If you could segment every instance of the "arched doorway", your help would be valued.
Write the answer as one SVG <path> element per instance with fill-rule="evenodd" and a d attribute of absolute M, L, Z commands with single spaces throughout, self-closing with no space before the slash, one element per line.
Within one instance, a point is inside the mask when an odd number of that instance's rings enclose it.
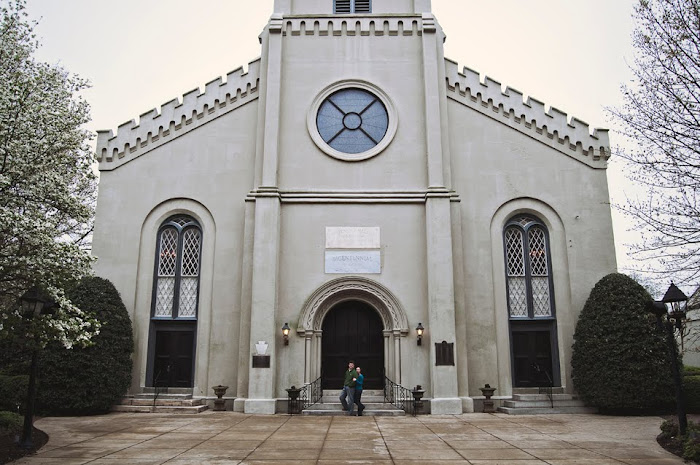
<path fill-rule="evenodd" d="M 359 300 L 347 300 L 339 303 L 332 307 L 324 318 L 322 326 L 322 354 L 321 373 L 323 389 L 341 389 L 343 385 L 344 372 L 347 368 L 348 360 L 354 360 L 356 365 L 362 368 L 365 379 L 365 389 L 381 389 L 384 384 L 385 371 L 384 366 L 384 346 L 383 323 L 381 317 L 372 306 Z"/>
<path fill-rule="evenodd" d="M 326 316 L 342 304 L 353 302 L 357 305 L 366 305 L 381 321 L 382 334 L 383 360 L 382 366 L 385 374 L 394 382 L 401 383 L 401 342 L 409 333 L 407 316 L 398 299 L 386 288 L 378 282 L 360 276 L 348 276 L 329 281 L 314 291 L 304 303 L 297 325 L 297 334 L 305 339 L 304 383 L 310 383 L 321 377 L 323 344 L 327 336 L 323 328 Z M 340 364 L 341 373 L 347 366 L 347 356 Z M 338 389 L 339 385 L 330 386 L 333 389 Z M 383 377 L 379 376 L 378 380 L 383 381 Z"/>

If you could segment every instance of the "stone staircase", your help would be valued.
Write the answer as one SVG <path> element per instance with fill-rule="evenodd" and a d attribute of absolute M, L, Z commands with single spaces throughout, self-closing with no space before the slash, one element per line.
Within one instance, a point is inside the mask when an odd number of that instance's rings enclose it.
<path fill-rule="evenodd" d="M 368 416 L 404 416 L 405 412 L 391 404 L 384 402 L 384 390 L 364 390 L 361 401 L 366 406 L 363 415 Z M 340 390 L 324 390 L 321 400 L 317 403 L 302 411 L 302 415 L 331 416 L 338 416 L 347 415 L 347 412 L 342 410 L 342 406 L 339 400 Z M 357 405 L 353 411 L 357 413 Z"/>
<path fill-rule="evenodd" d="M 192 399 L 192 388 L 159 388 L 157 393 L 153 388 L 143 388 L 143 392 L 138 394 L 126 396 L 122 398 L 121 403 L 112 407 L 112 411 L 117 412 L 144 413 L 164 413 L 195 414 L 207 410 L 208 406 L 205 403 L 204 399 Z"/>
<path fill-rule="evenodd" d="M 596 413 L 597 409 L 590 407 L 586 407 L 583 402 L 574 395 L 557 392 L 556 388 L 552 395 L 535 392 L 513 392 L 512 399 L 503 401 L 503 406 L 498 408 L 498 412 L 505 413 L 512 415 L 527 414 L 564 414 L 587 413 Z"/>

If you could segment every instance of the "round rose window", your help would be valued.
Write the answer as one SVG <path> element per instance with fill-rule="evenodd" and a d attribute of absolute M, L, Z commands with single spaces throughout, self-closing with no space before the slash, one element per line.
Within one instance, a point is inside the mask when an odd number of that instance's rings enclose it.
<path fill-rule="evenodd" d="M 389 117 L 387 109 L 381 99 L 367 90 L 358 88 L 343 88 L 326 97 L 319 106 L 316 118 L 316 125 L 319 134 L 323 141 L 336 151 L 347 154 L 358 154 L 366 152 L 377 146 L 386 135 L 389 125 Z"/>

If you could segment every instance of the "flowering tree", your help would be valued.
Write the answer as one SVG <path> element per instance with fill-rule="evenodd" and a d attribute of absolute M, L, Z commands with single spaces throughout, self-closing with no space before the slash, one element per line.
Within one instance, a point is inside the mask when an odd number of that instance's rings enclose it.
<path fill-rule="evenodd" d="M 643 242 L 636 250 L 638 256 L 662 265 L 664 277 L 672 272 L 677 281 L 695 283 L 700 275 L 700 148 L 700 0 L 639 0 L 634 15 L 636 25 L 633 37 L 635 60 L 632 69 L 635 78 L 633 83 L 623 87 L 625 106 L 611 112 L 621 122 L 632 149 L 621 151 L 620 155 L 629 162 L 628 171 L 632 180 L 644 185 L 649 193 L 647 198 L 632 200 L 622 207 L 636 221 L 643 233 Z"/>
<path fill-rule="evenodd" d="M 0 338 L 27 331 L 18 306 L 19 297 L 33 286 L 41 286 L 58 305 L 55 314 L 41 316 L 31 323 L 30 333 L 43 345 L 50 340 L 59 340 L 66 346 L 86 343 L 99 329 L 95 320 L 82 312 L 65 297 L 64 290 L 83 276 L 90 273 L 91 258 L 87 249 L 94 211 L 96 179 L 92 169 L 93 158 L 88 143 L 91 134 L 82 127 L 89 119 L 89 105 L 77 95 L 88 84 L 58 66 L 36 61 L 33 56 L 39 45 L 33 31 L 36 23 L 28 21 L 24 0 L 0 1 Z"/>

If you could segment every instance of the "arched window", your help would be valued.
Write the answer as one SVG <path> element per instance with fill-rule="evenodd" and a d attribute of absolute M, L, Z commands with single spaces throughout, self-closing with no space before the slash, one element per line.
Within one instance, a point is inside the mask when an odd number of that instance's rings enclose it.
<path fill-rule="evenodd" d="M 552 277 L 551 273 L 548 234 L 546 228 L 537 218 L 527 215 L 513 217 L 506 225 L 504 233 L 507 290 L 509 314 L 511 319 L 527 319 L 550 318 L 554 315 Z"/>
<path fill-rule="evenodd" d="M 158 319 L 195 319 L 197 315 L 202 233 L 199 225 L 192 217 L 179 215 L 168 218 L 159 229 L 156 251 L 156 261 L 154 282 L 153 311 L 153 316 Z"/>

